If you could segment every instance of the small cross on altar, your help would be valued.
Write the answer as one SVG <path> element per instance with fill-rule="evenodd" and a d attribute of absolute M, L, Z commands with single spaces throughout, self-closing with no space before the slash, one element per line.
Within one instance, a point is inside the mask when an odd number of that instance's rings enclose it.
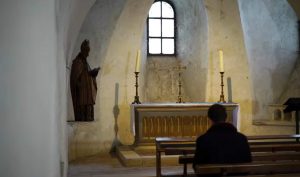
<path fill-rule="evenodd" d="M 181 88 L 182 86 L 181 75 L 184 70 L 186 70 L 187 67 L 185 66 L 183 66 L 179 64 L 179 66 L 173 68 L 177 71 L 178 71 L 178 88 L 179 86 L 178 93 L 178 99 L 176 103 L 184 103 L 182 97 Z"/>

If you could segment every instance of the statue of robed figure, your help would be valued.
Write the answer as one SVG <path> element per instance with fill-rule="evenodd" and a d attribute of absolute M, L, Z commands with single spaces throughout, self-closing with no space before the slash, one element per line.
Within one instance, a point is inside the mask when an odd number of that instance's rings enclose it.
<path fill-rule="evenodd" d="M 81 45 L 81 50 L 73 61 L 71 70 L 70 83 L 72 97 L 74 113 L 75 117 L 75 121 L 94 121 L 94 110 L 93 105 L 95 104 L 97 89 L 96 77 L 100 69 L 100 67 L 93 69 L 91 69 L 87 61 L 87 58 L 89 54 L 90 49 L 88 40 L 84 40 Z"/>

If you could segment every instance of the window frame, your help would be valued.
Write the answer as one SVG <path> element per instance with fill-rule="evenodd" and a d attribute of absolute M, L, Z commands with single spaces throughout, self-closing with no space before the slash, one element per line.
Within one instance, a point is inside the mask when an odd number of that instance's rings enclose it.
<path fill-rule="evenodd" d="M 171 1 L 167 0 L 155 0 L 153 4 L 157 2 L 165 2 L 167 3 L 171 6 L 174 13 L 174 17 L 173 18 L 167 17 L 162 17 L 162 5 L 160 9 L 161 15 L 161 17 L 150 17 L 150 19 L 159 19 L 161 24 L 161 35 L 158 37 L 150 37 L 149 34 L 149 14 L 147 17 L 147 55 L 150 56 L 177 56 L 177 25 L 176 12 L 174 4 Z M 170 19 L 174 20 L 174 37 L 162 37 L 162 21 L 165 19 Z M 153 54 L 149 53 L 149 38 L 160 39 L 161 39 L 161 52 L 158 54 Z M 162 51 L 163 46 L 162 43 L 162 39 L 174 39 L 174 53 L 172 54 L 163 54 Z"/>

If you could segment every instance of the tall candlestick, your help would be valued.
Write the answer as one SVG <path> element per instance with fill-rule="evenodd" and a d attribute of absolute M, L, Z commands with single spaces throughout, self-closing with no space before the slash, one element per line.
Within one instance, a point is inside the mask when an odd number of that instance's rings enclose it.
<path fill-rule="evenodd" d="M 221 93 L 219 102 L 224 103 L 226 102 L 224 97 L 224 93 L 223 89 L 224 85 L 223 79 L 224 75 L 224 71 L 219 73 L 221 74 Z"/>
<path fill-rule="evenodd" d="M 220 72 L 224 72 L 224 68 L 223 57 L 223 51 L 221 50 L 219 50 L 220 66 Z"/>
<path fill-rule="evenodd" d="M 139 102 L 138 89 L 138 76 L 139 72 L 133 72 L 135 73 L 136 83 L 135 85 L 136 89 L 136 94 L 134 98 L 134 102 L 131 104 L 141 104 L 140 100 Z"/>
<path fill-rule="evenodd" d="M 139 49 L 137 52 L 136 61 L 135 72 L 140 72 L 140 55 L 141 51 Z"/>

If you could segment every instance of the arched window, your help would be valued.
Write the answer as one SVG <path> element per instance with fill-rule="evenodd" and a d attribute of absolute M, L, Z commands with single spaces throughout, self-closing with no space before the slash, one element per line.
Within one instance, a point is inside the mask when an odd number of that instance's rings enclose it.
<path fill-rule="evenodd" d="M 147 22 L 147 39 L 148 55 L 175 55 L 176 53 L 176 36 L 175 27 L 176 23 L 175 12 L 173 6 L 170 2 L 161 0 L 157 1 L 155 1 L 152 5 L 149 12 Z"/>

